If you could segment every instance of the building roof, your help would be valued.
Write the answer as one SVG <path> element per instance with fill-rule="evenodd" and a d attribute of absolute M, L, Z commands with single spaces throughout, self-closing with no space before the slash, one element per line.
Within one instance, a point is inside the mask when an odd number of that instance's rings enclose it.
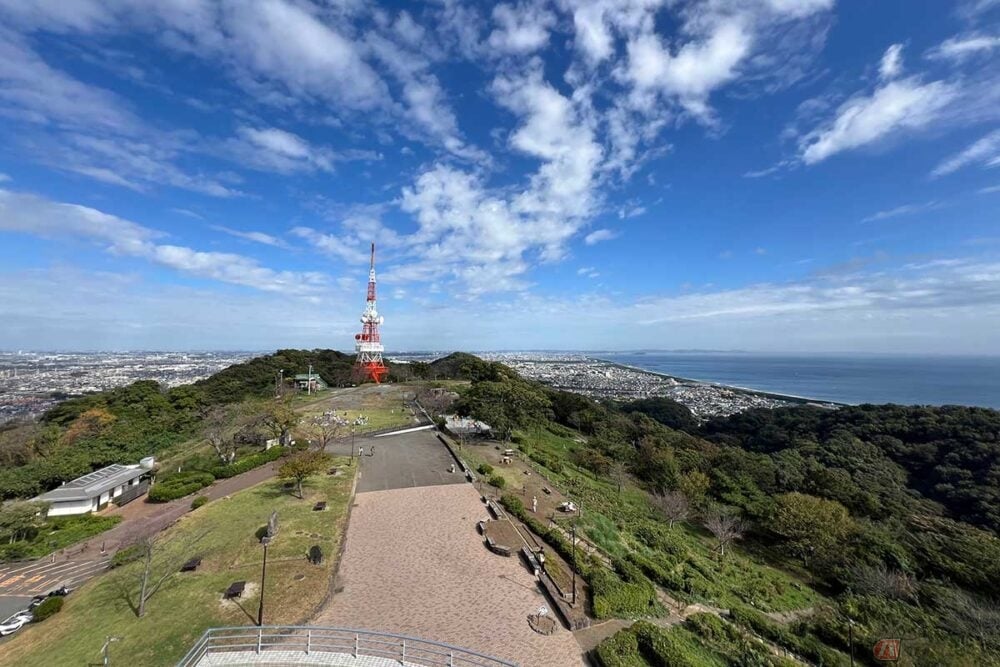
<path fill-rule="evenodd" d="M 308 374 L 296 374 L 293 378 L 297 381 L 310 381 L 310 375 Z M 318 373 L 312 373 L 311 378 L 313 381 L 326 383 Z"/>
<path fill-rule="evenodd" d="M 114 464 L 77 478 L 41 495 L 36 499 L 51 502 L 60 502 L 88 500 L 97 496 L 149 471 L 139 466 L 126 466 L 119 464 Z"/>

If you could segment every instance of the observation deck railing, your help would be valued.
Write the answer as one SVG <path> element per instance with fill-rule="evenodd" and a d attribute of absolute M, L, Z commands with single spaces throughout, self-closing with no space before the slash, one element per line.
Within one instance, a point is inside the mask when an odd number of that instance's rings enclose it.
<path fill-rule="evenodd" d="M 336 656 L 357 658 L 364 656 L 383 659 L 387 664 L 416 665 L 427 667 L 517 667 L 516 664 L 455 646 L 397 634 L 345 628 L 306 626 L 239 626 L 208 629 L 176 666 L 178 667 L 196 667 L 217 662 L 211 656 L 220 657 L 219 664 L 224 664 L 224 656 L 218 654 L 253 654 L 249 659 L 240 660 L 240 664 L 268 664 L 268 652 L 283 652 L 280 657 L 275 653 L 275 663 L 287 664 L 288 652 L 298 652 L 310 657 L 307 663 L 337 665 Z M 323 661 L 323 654 L 328 654 L 331 662 Z"/>

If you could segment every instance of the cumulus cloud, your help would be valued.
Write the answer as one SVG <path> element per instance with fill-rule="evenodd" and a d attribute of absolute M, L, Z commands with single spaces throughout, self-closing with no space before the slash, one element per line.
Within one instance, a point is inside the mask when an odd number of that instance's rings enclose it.
<path fill-rule="evenodd" d="M 947 175 L 969 165 L 978 164 L 989 167 L 1000 166 L 1000 130 L 994 130 L 969 146 L 965 149 L 941 162 L 931 173 L 936 177 Z"/>
<path fill-rule="evenodd" d="M 505 54 L 524 55 L 545 47 L 549 40 L 549 32 L 556 22 L 556 16 L 541 6 L 528 2 L 517 5 L 502 3 L 494 7 L 492 15 L 496 27 L 489 36 L 488 43 L 491 48 Z"/>
<path fill-rule="evenodd" d="M 314 294 L 326 284 L 326 275 L 314 272 L 279 271 L 262 266 L 254 259 L 232 253 L 198 251 L 189 247 L 161 243 L 163 233 L 89 207 L 52 201 L 35 195 L 0 190 L 0 231 L 24 233 L 54 239 L 74 237 L 99 243 L 110 253 L 144 259 L 188 275 L 273 292 L 302 295 Z"/>

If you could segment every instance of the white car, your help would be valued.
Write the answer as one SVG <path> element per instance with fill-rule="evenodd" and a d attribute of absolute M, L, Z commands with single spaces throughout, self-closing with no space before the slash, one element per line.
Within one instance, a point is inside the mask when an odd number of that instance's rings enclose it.
<path fill-rule="evenodd" d="M 14 633 L 24 625 L 28 623 L 33 619 L 33 615 L 27 611 L 20 611 L 0 623 L 0 636 L 5 636 Z"/>

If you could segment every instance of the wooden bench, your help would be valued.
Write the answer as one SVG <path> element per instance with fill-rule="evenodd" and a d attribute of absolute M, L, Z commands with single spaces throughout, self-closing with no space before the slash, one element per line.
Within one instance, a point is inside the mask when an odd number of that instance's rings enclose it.
<path fill-rule="evenodd" d="M 246 581 L 238 581 L 232 583 L 225 592 L 224 596 L 226 600 L 229 599 L 241 597 L 245 589 L 246 585 Z"/>
<path fill-rule="evenodd" d="M 490 511 L 496 519 L 502 519 L 506 517 L 505 513 L 504 513 L 499 504 L 492 500 L 487 501 L 487 505 Z"/>
<path fill-rule="evenodd" d="M 191 559 L 184 563 L 180 569 L 181 572 L 189 572 L 196 571 L 200 565 L 202 561 L 202 557 L 196 557 Z"/>

